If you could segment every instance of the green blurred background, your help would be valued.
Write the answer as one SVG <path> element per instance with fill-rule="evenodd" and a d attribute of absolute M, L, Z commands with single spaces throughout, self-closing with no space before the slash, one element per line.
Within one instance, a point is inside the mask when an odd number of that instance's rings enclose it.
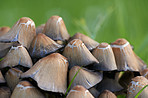
<path fill-rule="evenodd" d="M 30 17 L 35 23 L 37 27 L 41 24 L 46 23 L 47 20 L 53 15 L 58 15 L 62 17 L 64 21 L 71 36 L 77 32 L 80 32 L 85 34 L 96 40 L 101 43 L 102 42 L 107 42 L 109 43 L 114 41 L 118 38 L 125 38 L 134 46 L 134 50 L 138 56 L 140 56 L 148 65 L 148 26 L 147 28 L 148 20 L 148 0 L 39 0 L 4 0 L 0 0 L 0 27 L 3 26 L 8 26 L 12 27 L 13 25 L 19 18 L 24 17 Z"/>

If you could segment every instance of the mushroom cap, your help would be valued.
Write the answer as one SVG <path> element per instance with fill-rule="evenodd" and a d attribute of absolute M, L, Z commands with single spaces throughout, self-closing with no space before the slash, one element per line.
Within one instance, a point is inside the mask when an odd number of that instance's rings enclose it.
<path fill-rule="evenodd" d="M 54 53 L 52 54 L 51 54 L 41 59 L 35 63 L 35 65 L 26 72 L 21 75 L 22 78 L 26 78 L 29 77 L 33 79 L 37 82 L 38 87 L 44 90 L 54 92 L 65 93 L 67 88 L 67 77 L 68 63 L 67 59 L 65 57 L 58 53 Z"/>
<path fill-rule="evenodd" d="M 20 81 L 18 85 L 17 83 L 17 85 L 13 91 L 13 94 L 12 92 L 11 98 L 45 98 L 45 96 L 35 87 L 27 81 L 21 81 L 21 83 Z"/>
<path fill-rule="evenodd" d="M 99 62 L 99 66 L 94 66 L 95 69 L 98 69 L 104 71 L 110 71 L 117 70 L 116 62 L 115 59 L 114 54 L 111 47 L 108 43 L 101 43 L 96 47 L 98 48 L 95 48 L 92 52 L 92 53 L 96 58 Z"/>
<path fill-rule="evenodd" d="M 99 98 L 117 98 L 117 96 L 115 94 L 108 90 L 104 90 L 98 97 Z"/>
<path fill-rule="evenodd" d="M 8 85 L 12 91 L 13 91 L 15 87 L 20 81 L 20 77 L 23 72 L 20 70 L 16 68 L 13 68 L 9 69 L 5 75 L 5 79 L 6 79 Z"/>
<path fill-rule="evenodd" d="M 1 36 L 0 37 L 0 42 L 17 42 L 17 41 L 28 49 L 29 49 L 31 43 L 36 34 L 35 28 L 35 24 L 34 23 L 31 19 L 26 17 L 21 17 L 23 18 L 20 18 L 14 26 L 6 33 Z"/>
<path fill-rule="evenodd" d="M 138 77 L 134 77 L 130 83 L 127 91 L 127 98 L 131 98 L 135 97 L 138 92 L 145 86 L 148 85 L 148 81 L 145 77 L 141 76 L 136 76 Z M 141 93 L 138 98 L 147 98 L 148 94 L 148 88 L 146 87 Z"/>
<path fill-rule="evenodd" d="M 80 33 L 76 33 L 73 37 L 70 38 L 70 41 L 74 39 L 80 39 L 85 45 L 88 49 L 88 50 L 92 50 L 98 46 L 100 44 L 98 42 L 85 35 Z"/>
<path fill-rule="evenodd" d="M 45 24 L 43 24 L 39 25 L 36 29 L 36 34 L 42 33 L 45 26 Z"/>
<path fill-rule="evenodd" d="M 102 81 L 98 84 L 97 85 L 97 89 L 99 92 L 103 92 L 105 90 L 109 90 L 113 92 L 119 91 L 123 89 L 123 88 L 116 80 L 108 78 L 109 77 L 104 77 Z"/>
<path fill-rule="evenodd" d="M 1 36 L 6 33 L 10 30 L 10 27 L 4 26 L 6 27 L 0 27 L 0 36 Z"/>
<path fill-rule="evenodd" d="M 54 16 L 50 17 L 50 18 L 45 25 L 45 27 L 43 31 L 43 33 L 49 37 L 54 40 L 60 40 L 64 41 L 69 39 L 70 35 L 69 35 L 63 20 L 60 16 Z"/>
<path fill-rule="evenodd" d="M 113 50 L 115 57 L 116 62 L 118 70 L 121 71 L 128 71 L 126 70 L 133 71 L 140 71 L 146 68 L 147 65 L 145 64 L 144 63 L 138 56 L 136 56 L 131 47 L 131 46 L 127 40 L 123 39 L 117 39 L 116 41 L 111 44 L 111 46 Z"/>
<path fill-rule="evenodd" d="M 68 58 L 69 63 L 69 65 L 70 63 L 69 68 L 71 68 L 76 65 L 81 66 L 85 66 L 96 63 L 98 64 L 99 63 L 98 61 L 91 53 L 86 47 L 82 41 L 78 39 L 73 39 L 75 40 L 70 41 L 66 47 L 64 48 L 63 55 Z"/>
<path fill-rule="evenodd" d="M 101 81 L 103 76 L 102 73 L 100 73 L 94 72 L 85 68 L 82 68 L 78 66 L 73 66 L 75 67 L 72 67 L 69 73 L 69 84 L 73 78 L 77 72 L 78 72 L 78 73 L 71 85 L 71 89 L 72 88 L 77 85 L 81 85 L 85 87 L 87 89 L 91 88 L 92 87 Z M 77 71 L 80 70 L 79 72 Z"/>
<path fill-rule="evenodd" d="M 30 56 L 25 48 L 21 45 L 16 45 L 18 46 L 12 46 L 8 53 L 7 54 L 4 58 L 0 63 L 0 68 L 11 67 L 13 67 L 17 65 L 21 65 L 25 67 L 29 67 L 28 68 L 32 67 L 32 61 L 30 57 Z"/>
<path fill-rule="evenodd" d="M 70 91 L 66 97 L 67 98 L 94 98 L 92 95 L 87 89 L 80 85 L 75 86 L 71 91 L 70 89 Z"/>
<path fill-rule="evenodd" d="M 3 83 L 5 83 L 6 82 L 1 72 L 1 69 L 0 72 L 0 84 Z"/>
<path fill-rule="evenodd" d="M 10 98 L 11 92 L 9 88 L 4 86 L 3 86 L 1 87 L 0 88 L 0 98 Z"/>
<path fill-rule="evenodd" d="M 58 44 L 50 38 L 45 35 L 46 34 L 40 33 L 34 38 L 34 39 L 31 45 L 29 50 L 32 57 L 34 58 L 38 58 L 43 57 L 48 54 L 52 53 L 63 47 L 63 46 Z"/>

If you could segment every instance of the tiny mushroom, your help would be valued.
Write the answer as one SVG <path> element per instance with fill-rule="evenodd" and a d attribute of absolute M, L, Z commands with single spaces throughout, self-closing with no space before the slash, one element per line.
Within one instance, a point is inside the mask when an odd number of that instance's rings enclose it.
<path fill-rule="evenodd" d="M 98 42 L 85 35 L 80 33 L 76 33 L 73 37 L 70 38 L 70 41 L 74 39 L 80 39 L 85 45 L 88 49 L 89 50 L 91 51 L 92 50 L 98 46 L 100 44 Z"/>
<path fill-rule="evenodd" d="M 75 67 L 72 67 L 69 73 L 69 84 L 73 78 L 77 72 L 78 72 L 78 73 L 71 85 L 71 89 L 72 88 L 77 85 L 81 85 L 87 89 L 88 89 L 92 87 L 101 81 L 103 76 L 102 73 L 96 72 L 94 72 L 85 68 L 82 68 L 78 66 L 73 66 Z M 77 71 L 80 70 L 79 72 Z"/>
<path fill-rule="evenodd" d="M 73 89 L 71 89 L 66 98 L 95 98 L 93 96 L 87 89 L 80 85 L 76 85 L 78 86 L 73 87 Z"/>
<path fill-rule="evenodd" d="M 115 94 L 108 90 L 104 90 L 98 97 L 99 98 L 117 98 L 117 96 Z"/>
<path fill-rule="evenodd" d="M 91 53 L 87 48 L 82 41 L 78 39 L 73 39 L 75 40 L 70 41 L 66 47 L 65 48 L 63 52 L 63 55 L 68 58 L 69 64 L 69 68 L 71 68 L 76 65 L 81 66 L 86 66 L 92 64 L 99 63 L 98 61 Z"/>

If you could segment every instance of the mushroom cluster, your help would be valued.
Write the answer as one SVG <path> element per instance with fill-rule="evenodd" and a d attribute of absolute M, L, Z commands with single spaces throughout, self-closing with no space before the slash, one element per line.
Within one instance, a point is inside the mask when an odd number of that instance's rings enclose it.
<path fill-rule="evenodd" d="M 46 23 L 41 25 L 36 28 L 34 22 L 29 18 L 25 17 L 21 18 L 16 22 L 12 28 L 6 27 L 0 27 L 0 59 L 1 57 L 0 66 L 0 98 L 62 98 L 66 97 L 67 98 L 117 98 L 117 95 L 126 94 L 127 98 L 132 98 L 146 85 L 148 85 L 148 69 L 146 69 L 147 65 L 135 54 L 129 42 L 125 39 L 118 39 L 114 42 L 110 44 L 106 43 L 107 42 L 100 43 L 81 33 L 76 33 L 74 36 L 70 37 L 67 30 L 62 18 L 58 16 L 52 16 Z M 146 88 L 140 95 L 141 98 L 146 98 L 148 95 L 148 91 Z M 68 89 L 69 84 L 70 88 Z M 66 95 L 67 90 L 68 94 Z"/>

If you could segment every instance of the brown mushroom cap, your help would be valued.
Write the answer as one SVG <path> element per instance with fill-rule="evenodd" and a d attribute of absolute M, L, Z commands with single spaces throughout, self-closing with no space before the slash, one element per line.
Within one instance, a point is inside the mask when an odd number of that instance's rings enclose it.
<path fill-rule="evenodd" d="M 70 91 L 66 97 L 67 98 L 94 98 L 90 92 L 85 88 L 82 86 L 78 85 L 76 86 L 71 90 Z"/>
<path fill-rule="evenodd" d="M 99 98 L 117 98 L 117 96 L 115 94 L 108 90 L 104 90 L 98 97 Z"/>
<path fill-rule="evenodd" d="M 89 50 L 91 50 L 97 47 L 99 44 L 98 42 L 85 35 L 80 33 L 76 33 L 73 37 L 70 38 L 70 41 L 74 39 L 78 39 L 82 40 L 82 41 L 88 49 Z"/>
<path fill-rule="evenodd" d="M 5 77 L 6 80 L 8 85 L 12 91 L 13 91 L 13 90 L 15 87 L 20 81 L 20 77 L 23 72 L 20 70 L 16 68 L 11 68 L 13 69 L 9 69 L 6 74 Z"/>
<path fill-rule="evenodd" d="M 128 71 L 126 70 L 133 71 L 140 71 L 146 68 L 146 64 L 144 64 L 144 62 L 137 56 L 136 56 L 131 47 L 131 46 L 127 40 L 123 39 L 117 39 L 116 41 L 111 44 L 111 46 L 113 50 L 115 57 L 116 62 L 118 70 L 121 71 Z"/>
<path fill-rule="evenodd" d="M 28 68 L 32 67 L 32 61 L 27 51 L 22 45 L 17 45 L 19 46 L 12 46 L 10 50 L 4 58 L 0 63 L 0 68 L 11 67 L 13 67 L 17 65 L 21 65 L 25 67 L 30 67 Z"/>
<path fill-rule="evenodd" d="M 0 88 L 0 98 L 10 98 L 11 92 L 9 88 L 4 86 L 3 86 L 1 87 Z"/>
<path fill-rule="evenodd" d="M 98 61 L 91 53 L 86 47 L 82 41 L 78 39 L 75 39 L 70 42 L 68 44 L 65 48 L 63 52 L 63 55 L 68 58 L 68 60 L 70 64 L 69 68 L 71 68 L 76 65 L 81 66 L 86 66 L 90 64 L 96 63 L 100 63 Z"/>
<path fill-rule="evenodd" d="M 51 54 L 41 59 L 37 62 L 36 61 L 35 65 L 26 72 L 21 75 L 22 78 L 26 78 L 29 77 L 35 80 L 36 81 L 38 86 L 42 89 L 48 91 L 54 92 L 65 93 L 67 88 L 67 77 L 68 63 L 67 59 L 65 57 L 58 53 L 55 53 Z"/>
<path fill-rule="evenodd" d="M 17 42 L 17 41 L 28 49 L 29 49 L 31 43 L 36 34 L 35 28 L 35 24 L 34 23 L 30 18 L 24 17 L 22 18 L 20 18 L 16 24 L 6 33 L 1 36 L 0 37 L 0 42 Z"/>
<path fill-rule="evenodd" d="M 56 51 L 62 47 L 63 46 L 58 44 L 50 38 L 45 35 L 46 34 L 40 33 L 34 38 L 34 39 L 31 45 L 29 50 L 32 57 L 37 58 L 43 57 L 48 54 L 52 53 Z"/>
<path fill-rule="evenodd" d="M 69 35 L 63 20 L 61 17 L 57 16 L 54 16 L 50 17 L 50 18 L 45 25 L 45 27 L 43 31 L 43 33 L 49 37 L 54 40 L 60 40 L 64 41 L 69 39 L 70 35 Z"/>
<path fill-rule="evenodd" d="M 6 27 L 0 27 L 0 36 L 1 36 L 6 33 L 10 30 L 10 27 L 4 26 Z"/>
<path fill-rule="evenodd" d="M 0 70 L 0 84 L 3 83 L 5 83 L 6 82 Z"/>
<path fill-rule="evenodd" d="M 11 98 L 45 98 L 45 96 L 35 87 L 31 85 L 33 84 L 31 84 L 27 81 L 23 81 L 19 82 L 19 83 L 15 88 L 11 96 Z"/>
<path fill-rule="evenodd" d="M 42 33 L 45 26 L 45 24 L 42 24 L 36 28 L 36 34 Z"/>
<path fill-rule="evenodd" d="M 136 95 L 144 86 L 148 85 L 148 81 L 145 77 L 141 76 L 136 76 L 138 77 L 134 77 L 130 83 L 128 89 L 127 94 L 127 98 L 132 98 L 136 96 Z M 141 93 L 139 96 L 139 98 L 147 98 L 148 94 L 148 88 L 146 87 Z"/>
<path fill-rule="evenodd" d="M 69 84 L 73 78 L 77 72 L 79 73 L 77 75 L 74 80 L 72 84 L 71 83 L 71 88 L 72 88 L 77 85 L 81 85 L 85 87 L 87 89 L 91 88 L 92 87 L 101 81 L 103 76 L 102 73 L 100 73 L 94 72 L 85 68 L 81 68 L 81 70 L 80 67 L 78 66 L 76 66 L 72 67 L 69 73 Z M 80 71 L 78 72 L 78 71 L 80 68 Z"/>
<path fill-rule="evenodd" d="M 104 71 L 108 71 L 117 70 L 117 68 L 115 60 L 114 54 L 111 47 L 108 43 L 102 43 L 98 45 L 97 48 L 96 48 L 92 51 L 92 55 L 93 53 L 94 57 L 96 57 L 96 58 L 99 62 L 99 66 L 94 66 L 95 69 L 103 70 Z"/>

